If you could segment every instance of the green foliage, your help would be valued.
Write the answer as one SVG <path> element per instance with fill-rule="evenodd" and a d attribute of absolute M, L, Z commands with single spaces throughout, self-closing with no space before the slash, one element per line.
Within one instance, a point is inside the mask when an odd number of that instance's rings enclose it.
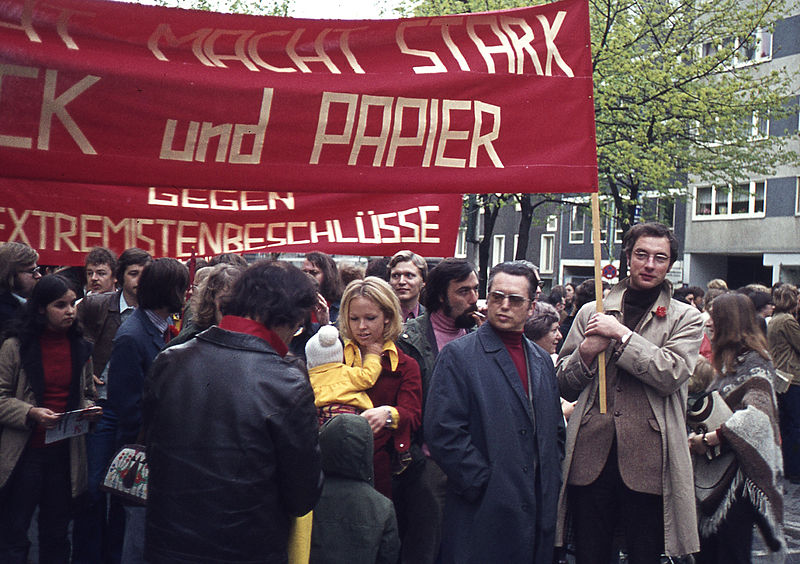
<path fill-rule="evenodd" d="M 786 100 L 792 96 L 791 75 L 785 70 L 766 70 L 758 63 L 760 50 L 767 47 L 763 33 L 790 10 L 787 0 L 589 0 L 591 25 L 600 192 L 612 196 L 621 228 L 626 231 L 633 221 L 636 206 L 645 197 L 688 197 L 688 182 L 734 183 L 758 175 L 771 175 L 779 164 L 798 164 L 798 153 L 785 149 L 790 137 L 783 135 L 761 139 L 757 127 L 769 117 L 772 121 L 787 114 Z M 512 0 L 422 0 L 421 4 L 408 0 L 403 5 L 405 15 L 429 16 L 483 11 L 524 5 Z"/>
<path fill-rule="evenodd" d="M 260 0 L 152 0 L 153 4 L 169 7 L 177 7 L 187 9 L 195 9 L 227 13 L 232 13 L 260 15 L 290 16 L 293 0 L 270 0 L 266 1 Z"/>

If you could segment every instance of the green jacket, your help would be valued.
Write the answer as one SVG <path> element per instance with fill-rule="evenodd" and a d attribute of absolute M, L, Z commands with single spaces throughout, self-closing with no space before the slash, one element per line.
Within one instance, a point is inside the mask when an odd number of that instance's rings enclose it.
<path fill-rule="evenodd" d="M 438 351 L 430 318 L 430 312 L 426 311 L 421 316 L 406 321 L 403 331 L 397 340 L 397 344 L 401 350 L 413 358 L 419 366 L 421 374 L 423 401 L 422 407 L 424 412 L 430 381 L 432 376 Z"/>
<path fill-rule="evenodd" d="M 322 427 L 319 438 L 325 481 L 321 497 L 313 512 L 310 564 L 332 564 L 346 562 L 350 564 L 395 564 L 399 558 L 400 544 L 396 518 L 392 502 L 373 488 L 373 437 L 368 422 L 362 417 L 350 414 L 342 414 L 334 417 Z"/>

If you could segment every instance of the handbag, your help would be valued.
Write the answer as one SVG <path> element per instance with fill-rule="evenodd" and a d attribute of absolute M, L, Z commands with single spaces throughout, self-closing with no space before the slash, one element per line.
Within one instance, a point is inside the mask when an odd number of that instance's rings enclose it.
<path fill-rule="evenodd" d="M 146 505 L 149 470 L 147 464 L 145 446 L 138 444 L 128 444 L 119 449 L 112 459 L 100 488 L 102 490 L 118 496 L 133 504 L 142 506 Z"/>
<path fill-rule="evenodd" d="M 738 465 L 735 453 L 731 451 L 722 452 L 720 445 L 708 449 L 704 455 L 693 454 L 695 497 L 700 510 L 707 515 L 712 514 L 720 504 L 734 479 L 738 470 Z M 687 414 L 688 425 L 695 433 L 700 435 L 718 429 L 733 413 L 718 391 L 714 391 L 705 394 L 696 400 L 690 407 Z"/>

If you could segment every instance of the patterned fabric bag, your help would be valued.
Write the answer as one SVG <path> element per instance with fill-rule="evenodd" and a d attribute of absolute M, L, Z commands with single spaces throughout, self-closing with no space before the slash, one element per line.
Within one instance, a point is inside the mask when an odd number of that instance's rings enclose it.
<path fill-rule="evenodd" d="M 708 449 L 705 455 L 692 454 L 694 471 L 695 495 L 699 507 L 704 514 L 712 514 L 719 505 L 737 473 L 738 465 L 735 455 L 732 451 L 722 451 L 719 445 Z M 695 433 L 700 435 L 717 430 L 733 413 L 718 391 L 713 391 L 696 400 L 687 413 L 687 418 L 689 426 Z"/>
<path fill-rule="evenodd" d="M 148 470 L 145 447 L 139 444 L 129 444 L 124 446 L 114 455 L 100 489 L 121 497 L 132 504 L 145 506 L 147 498 Z"/>

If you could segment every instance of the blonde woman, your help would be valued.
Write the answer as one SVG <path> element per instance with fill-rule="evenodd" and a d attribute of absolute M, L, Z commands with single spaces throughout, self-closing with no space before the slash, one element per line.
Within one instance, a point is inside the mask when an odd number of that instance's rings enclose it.
<path fill-rule="evenodd" d="M 421 383 L 419 367 L 415 361 L 396 347 L 394 342 L 402 331 L 402 316 L 399 301 L 389 284 L 377 277 L 369 277 L 353 281 L 346 288 L 342 298 L 338 324 L 345 341 L 344 351 L 345 363 L 351 366 L 363 366 L 363 360 L 371 343 L 381 344 L 381 373 L 375 385 L 367 392 L 374 407 L 366 410 L 361 414 L 369 423 L 374 435 L 374 472 L 376 489 L 391 499 L 391 479 L 393 471 L 400 472 L 410 461 L 410 439 L 412 432 L 418 428 L 421 422 Z"/>

